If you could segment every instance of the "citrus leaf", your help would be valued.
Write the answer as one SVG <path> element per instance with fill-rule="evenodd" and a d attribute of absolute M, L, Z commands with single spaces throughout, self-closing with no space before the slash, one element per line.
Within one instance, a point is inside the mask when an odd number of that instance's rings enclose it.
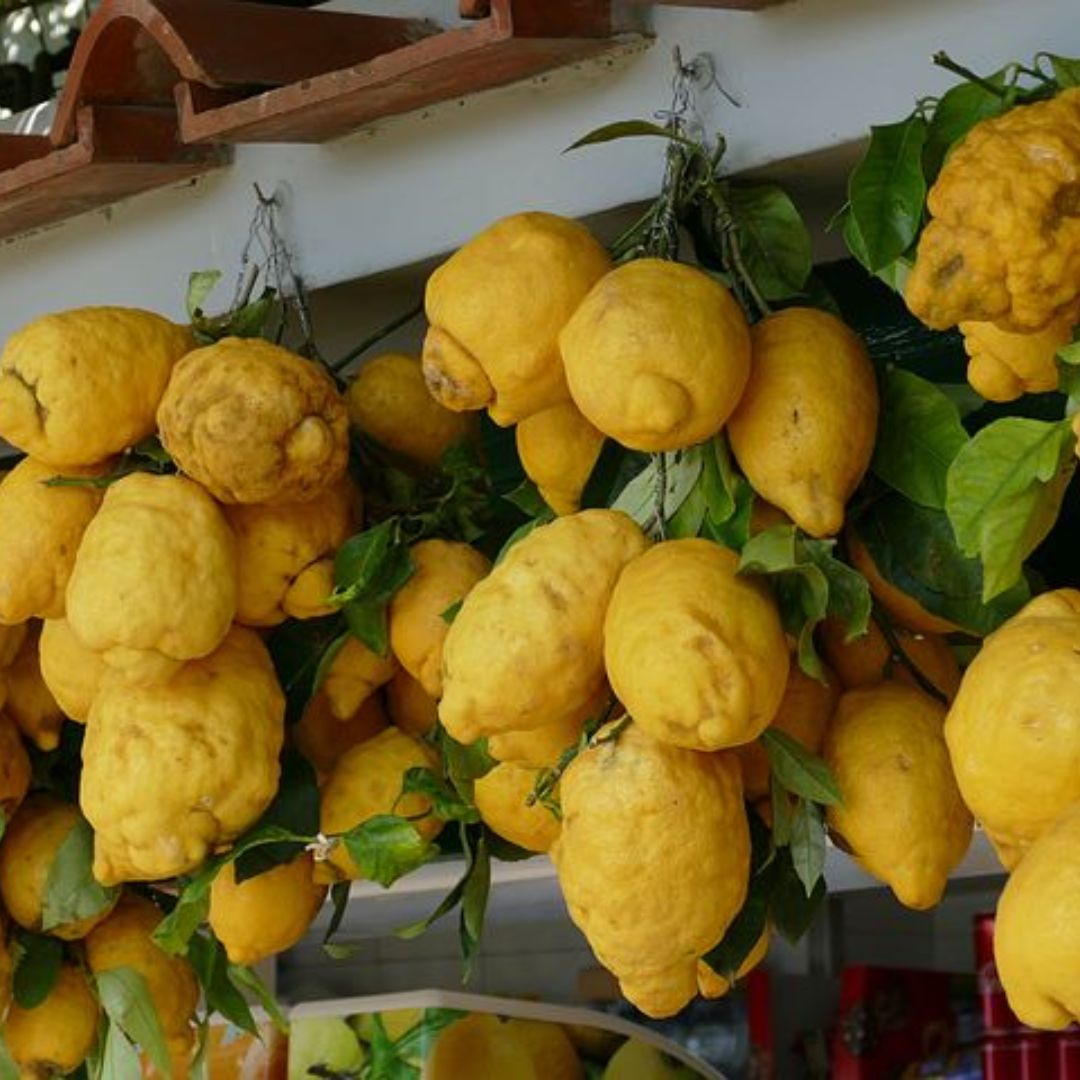
<path fill-rule="evenodd" d="M 440 618 L 448 625 L 452 625 L 460 611 L 464 602 L 464 597 L 453 602 L 440 614 Z"/>
<path fill-rule="evenodd" d="M 330 889 L 330 900 L 332 907 L 332 915 L 323 939 L 322 945 L 325 952 L 333 957 L 337 947 L 330 944 L 331 940 L 338 932 L 346 914 L 350 895 L 350 882 L 347 880 L 335 882 Z"/>
<path fill-rule="evenodd" d="M 453 787 L 426 767 L 415 767 L 408 769 L 403 779 L 401 794 L 418 793 L 426 797 L 431 804 L 434 815 L 443 821 L 457 820 L 472 823 L 480 822 L 480 815 L 476 808 L 461 797 Z"/>
<path fill-rule="evenodd" d="M 440 723 L 436 729 L 436 739 L 448 779 L 465 802 L 471 803 L 473 799 L 473 787 L 474 781 L 486 775 L 498 764 L 488 751 L 487 739 L 479 739 L 470 744 L 461 744 L 450 735 Z"/>
<path fill-rule="evenodd" d="M 987 77 L 984 84 L 964 82 L 948 90 L 938 101 L 930 124 L 923 156 L 924 169 L 928 184 L 935 179 L 951 147 L 963 138 L 976 124 L 1000 114 L 1008 106 L 1004 98 L 988 89 L 986 84 L 1004 87 L 1006 72 L 1000 71 Z"/>
<path fill-rule="evenodd" d="M 809 894 L 795 869 L 789 847 L 777 851 L 776 862 L 776 881 L 770 908 L 770 921 L 788 942 L 795 944 L 806 934 L 827 894 L 825 879 L 821 876 Z"/>
<path fill-rule="evenodd" d="M 941 509 L 945 506 L 947 472 L 952 460 L 969 439 L 961 423 L 959 412 L 953 402 L 932 383 L 910 372 L 890 367 L 882 381 L 882 403 L 877 440 L 871 467 L 880 479 L 915 502 L 934 509 Z"/>
<path fill-rule="evenodd" d="M 734 490 L 734 509 L 726 519 L 719 522 L 708 513 L 702 525 L 701 535 L 737 552 L 741 552 L 750 537 L 750 526 L 755 495 L 750 485 L 742 476 L 736 476 Z"/>
<path fill-rule="evenodd" d="M 266 641 L 279 682 L 286 697 L 286 718 L 289 723 L 298 722 L 317 687 L 320 675 L 328 666 L 327 657 L 342 647 L 348 636 L 347 624 L 339 614 L 307 620 L 288 620 L 273 630 Z"/>
<path fill-rule="evenodd" d="M 428 862 L 438 854 L 438 848 L 423 837 L 413 823 L 397 815 L 384 814 L 374 816 L 358 825 L 342 836 L 341 841 L 365 879 L 375 881 L 385 887 Z"/>
<path fill-rule="evenodd" d="M 464 964 L 463 981 L 467 982 L 471 974 L 473 961 L 482 936 L 491 880 L 490 857 L 482 829 L 476 836 L 474 844 L 465 844 L 468 866 L 462 895 L 459 932 Z"/>
<path fill-rule="evenodd" d="M 767 754 L 773 777 L 788 791 L 805 799 L 825 805 L 833 805 L 841 802 L 841 795 L 835 779 L 825 762 L 811 753 L 797 740 L 777 728 L 768 727 L 759 738 Z"/>
<path fill-rule="evenodd" d="M 691 490 L 689 495 L 675 513 L 668 519 L 666 533 L 669 539 L 692 538 L 698 536 L 707 512 L 706 498 L 700 479 Z"/>
<path fill-rule="evenodd" d="M 530 517 L 537 517 L 542 515 L 550 509 L 533 480 L 527 478 L 519 486 L 503 496 L 509 502 Z"/>
<path fill-rule="evenodd" d="M 703 447 L 703 468 L 700 483 L 705 499 L 707 516 L 712 523 L 719 525 L 729 521 L 736 512 L 738 505 L 739 483 L 742 479 L 734 465 L 730 449 L 725 437 L 721 434 L 708 441 Z"/>
<path fill-rule="evenodd" d="M 1023 562 L 1046 537 L 1057 518 L 1067 485 L 1075 466 L 1075 438 L 1067 422 L 1047 422 L 1021 417 L 1005 417 L 982 428 L 958 454 L 948 471 L 946 509 L 960 548 L 969 556 L 979 555 L 984 571 L 982 599 L 989 602 L 1021 580 Z"/>
<path fill-rule="evenodd" d="M 605 143 L 625 138 L 646 136 L 663 138 L 697 150 L 697 144 L 671 129 L 646 120 L 630 120 L 611 123 L 593 130 L 580 138 L 563 151 L 567 152 L 581 147 Z"/>
<path fill-rule="evenodd" d="M 33 1009 L 42 1003 L 51 991 L 63 960 L 63 945 L 58 939 L 24 932 L 17 932 L 15 939 L 17 956 L 13 979 L 13 995 L 16 1002 L 24 1009 Z"/>
<path fill-rule="evenodd" d="M 120 967 L 96 973 L 95 979 L 99 1000 L 113 1027 L 118 1029 L 145 1052 L 161 1074 L 166 1077 L 172 1076 L 171 1063 L 162 1027 L 145 978 L 140 972 L 128 967 Z"/>
<path fill-rule="evenodd" d="M 353 601 L 361 601 L 369 603 L 388 602 L 411 575 L 414 569 L 407 545 L 400 537 L 397 519 L 391 518 L 348 539 L 339 549 L 335 557 L 335 590 L 331 600 L 343 605 Z"/>
<path fill-rule="evenodd" d="M 207 299 L 223 276 L 221 270 L 212 270 L 193 271 L 189 276 L 186 297 L 186 309 L 189 319 L 194 320 L 198 319 L 203 313 Z"/>
<path fill-rule="evenodd" d="M 1049 60 L 1054 77 L 1060 90 L 1080 86 L 1080 59 L 1068 58 L 1046 53 L 1046 58 Z"/>
<path fill-rule="evenodd" d="M 792 814 L 790 843 L 788 847 L 795 872 L 809 897 L 823 877 L 827 850 L 825 827 L 820 806 L 807 799 L 798 799 Z"/>
<path fill-rule="evenodd" d="M 767 300 L 784 300 L 801 293 L 812 268 L 810 234 L 793 202 L 783 189 L 773 184 L 748 185 L 732 184 L 727 193 L 727 202 L 735 223 L 741 256 L 752 281 Z"/>
<path fill-rule="evenodd" d="M 46 932 L 63 925 L 94 918 L 111 906 L 117 895 L 118 889 L 102 887 L 93 876 L 92 871 L 94 836 L 89 823 L 80 816 L 57 850 L 48 872 L 42 910 L 42 929 Z"/>
<path fill-rule="evenodd" d="M 188 957 L 201 985 L 208 1013 L 218 1012 L 228 1021 L 243 1031 L 258 1038 L 258 1028 L 248 1003 L 229 975 L 229 964 L 223 947 L 215 937 L 199 933 L 189 943 Z"/>
<path fill-rule="evenodd" d="M 655 522 L 662 459 L 665 480 L 663 499 L 665 521 L 670 520 L 679 510 L 690 494 L 701 475 L 704 463 L 703 447 L 699 445 L 684 450 L 654 455 L 648 466 L 629 482 L 612 505 L 612 509 L 623 511 L 643 528 Z"/>
<path fill-rule="evenodd" d="M 853 251 L 871 272 L 878 272 L 909 249 L 918 235 L 927 186 L 922 172 L 922 154 L 928 131 L 927 122 L 920 117 L 914 116 L 899 123 L 872 127 L 870 142 L 864 155 L 850 176 L 848 190 L 851 217 L 861 242 L 861 252 Z"/>
<path fill-rule="evenodd" d="M 772 874 L 767 872 L 752 878 L 744 904 L 725 932 L 723 939 L 701 958 L 712 970 L 729 982 L 733 982 L 739 969 L 750 954 L 767 926 L 769 903 L 773 887 Z"/>
<path fill-rule="evenodd" d="M 139 1080 L 142 1075 L 141 1063 L 137 1049 L 116 1024 L 110 1023 L 106 1026 L 101 1065 L 101 1076 L 110 1080 Z M 170 1071 L 163 1075 L 170 1076 Z"/>
<path fill-rule="evenodd" d="M 228 977 L 235 987 L 258 1002 L 279 1032 L 288 1035 L 288 1022 L 276 999 L 256 971 L 249 967 L 228 962 Z"/>
<path fill-rule="evenodd" d="M 791 819 L 792 813 L 791 798 L 788 790 L 780 781 L 775 773 L 770 773 L 770 803 L 772 811 L 773 825 L 773 840 L 777 847 L 783 847 L 790 844 L 791 834 Z"/>
<path fill-rule="evenodd" d="M 930 612 L 979 637 L 989 633 L 1018 610 L 1030 596 L 1028 585 L 1023 579 L 988 603 L 983 602 L 983 568 L 980 560 L 962 554 L 946 512 L 919 506 L 897 493 L 888 493 L 877 500 L 852 522 L 852 528 L 864 545 L 882 577 Z"/>

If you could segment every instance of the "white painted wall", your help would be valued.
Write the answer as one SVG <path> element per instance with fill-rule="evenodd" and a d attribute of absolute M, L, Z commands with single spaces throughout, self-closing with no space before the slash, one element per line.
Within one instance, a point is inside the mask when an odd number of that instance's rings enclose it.
<path fill-rule="evenodd" d="M 178 316 L 187 272 L 198 267 L 232 267 L 247 231 L 253 181 L 281 191 L 287 199 L 289 226 L 302 272 L 314 287 L 354 279 L 450 249 L 490 220 L 517 209 L 543 208 L 581 215 L 649 196 L 657 186 L 659 146 L 647 139 L 563 155 L 561 150 L 586 130 L 615 119 L 650 115 L 668 101 L 673 46 L 714 54 L 724 86 L 743 103 L 738 110 L 714 95 L 705 120 L 728 133 L 731 168 L 739 170 L 859 138 L 871 123 L 897 119 L 917 97 L 948 85 L 929 59 L 941 47 L 979 69 L 1044 49 L 1080 55 L 1080 23 L 1073 0 L 923 0 L 795 0 L 760 14 L 674 8 L 656 9 L 654 46 L 629 50 L 618 60 L 585 63 L 554 75 L 384 123 L 327 145 L 239 146 L 233 167 L 194 183 L 144 196 L 0 246 L 0 338 L 31 316 L 48 309 L 102 302 L 143 305 Z"/>

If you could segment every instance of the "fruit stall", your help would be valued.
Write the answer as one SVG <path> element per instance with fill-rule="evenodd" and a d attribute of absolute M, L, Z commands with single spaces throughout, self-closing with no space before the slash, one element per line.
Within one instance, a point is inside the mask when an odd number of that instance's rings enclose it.
<path fill-rule="evenodd" d="M 0 1080 L 62 1076 L 482 1080 L 1080 1077 L 1080 589 L 1075 556 L 1080 517 L 1080 25 L 1073 0 L 951 0 L 875 6 L 852 0 L 658 2 L 501 0 L 0 0 L 0 985 Z"/>

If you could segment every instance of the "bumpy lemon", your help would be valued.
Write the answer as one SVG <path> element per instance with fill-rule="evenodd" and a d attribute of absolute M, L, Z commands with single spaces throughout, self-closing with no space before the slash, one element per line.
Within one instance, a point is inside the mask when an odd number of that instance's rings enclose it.
<path fill-rule="evenodd" d="M 427 387 L 420 358 L 399 353 L 387 353 L 372 358 L 364 363 L 345 394 L 350 423 L 353 428 L 412 462 L 429 469 L 437 468 L 445 451 L 456 444 L 474 440 L 477 432 L 476 417 L 450 410 L 433 398 Z"/>
<path fill-rule="evenodd" d="M 360 524 L 360 496 L 347 475 L 308 502 L 281 504 L 246 504 L 227 507 L 225 513 L 237 540 L 238 582 L 236 621 L 248 626 L 262 627 L 277 625 L 289 617 L 308 620 L 337 610 L 326 602 L 334 588 L 334 554 Z"/>
<path fill-rule="evenodd" d="M 1065 589 L 1039 595 L 988 638 L 966 672 L 944 729 L 960 789 L 968 806 L 982 823 L 1006 868 L 1015 867 L 1026 849 L 1080 799 L 1080 591 Z"/>
<path fill-rule="evenodd" d="M 515 429 L 516 446 L 523 467 L 528 477 L 536 484 L 541 496 L 556 514 L 569 514 L 579 510 L 581 496 L 603 447 L 604 435 L 590 424 L 570 400 L 551 407 L 522 420 Z"/>
<path fill-rule="evenodd" d="M 342 476 L 348 459 L 348 423 L 345 403 L 327 372 L 315 363 L 261 339 L 228 338 L 188 354 L 176 367 L 156 415 L 163 443 L 182 470 L 203 485 L 222 503 L 306 502 Z"/>
<path fill-rule="evenodd" d="M 345 721 L 356 715 L 362 704 L 382 686 L 389 682 L 399 668 L 393 656 L 380 657 L 357 639 L 350 637 L 331 663 L 320 690 L 325 696 L 332 714 L 340 720 Z"/>
<path fill-rule="evenodd" d="M 55 468 L 27 457 L 0 481 L 0 622 L 16 625 L 34 617 L 45 618 L 61 617 L 64 613 L 66 588 L 83 534 L 101 502 L 102 493 L 92 488 L 47 486 L 46 481 L 58 476 Z M 85 477 L 96 475 L 100 470 L 77 469 L 70 472 Z"/>
<path fill-rule="evenodd" d="M 638 259 L 611 271 L 594 287 L 560 335 L 560 346 L 571 395 L 579 410 L 597 429 L 625 446 L 644 451 L 671 451 L 704 441 L 718 432 L 737 406 L 750 372 L 750 335 L 744 315 L 728 290 L 704 272 L 686 265 L 655 259 Z"/>
<path fill-rule="evenodd" d="M 1007 882 L 999 900 L 994 928 L 994 950 L 997 970 L 1012 1009 L 1023 1023 L 1036 1028 L 1058 1030 L 1080 1019 L 1080 930 L 1075 916 L 1080 903 L 1080 804 L 1071 808 L 1053 828 L 1032 845 Z"/>
<path fill-rule="evenodd" d="M 91 709 L 84 746 L 80 804 L 96 831 L 94 875 L 102 883 L 163 879 L 192 871 L 213 851 L 235 839 L 264 812 L 277 790 L 285 704 L 267 649 L 253 631 L 235 627 L 212 655 L 186 664 L 166 685 L 135 687 L 114 675 L 104 680 Z"/>
<path fill-rule="evenodd" d="M 312 855 L 303 853 L 291 861 L 237 884 L 235 863 L 229 863 L 218 873 L 211 888 L 208 922 L 234 964 L 251 965 L 292 947 L 304 936 L 322 905 L 326 895 L 326 886 L 314 883 Z"/>
<path fill-rule="evenodd" d="M 586 936 L 598 959 L 618 978 L 624 995 L 648 1016 L 661 1017 L 677 1013 L 697 993 L 697 962 L 719 942 L 744 902 L 749 878 L 749 837 L 737 762 L 732 755 L 699 753 L 659 742 L 633 722 L 614 739 L 612 725 L 602 729 L 593 746 L 575 759 L 561 779 L 562 831 L 551 852 L 571 918 Z"/>
<path fill-rule="evenodd" d="M 569 398 L 557 337 L 589 290 L 612 266 L 604 248 L 577 222 L 546 213 L 522 213 L 500 220 L 473 238 L 432 274 L 426 287 L 425 308 L 430 327 L 423 346 L 423 372 L 431 393 L 447 408 L 457 411 L 487 408 L 494 423 L 506 426 Z"/>
<path fill-rule="evenodd" d="M 625 565 L 648 545 L 644 534 L 628 516 L 611 510 L 587 510 L 539 527 L 512 547 L 500 564 L 470 592 L 449 631 L 443 649 L 443 697 L 438 711 L 443 725 L 459 742 L 468 743 L 483 735 L 535 728 L 583 706 L 603 685 L 603 618 L 616 580 Z"/>
<path fill-rule="evenodd" d="M 770 934 L 767 925 L 751 950 L 736 972 L 733 981 L 729 981 L 703 961 L 699 961 L 697 972 L 698 988 L 700 995 L 707 999 L 716 999 L 726 995 L 737 981 L 743 978 L 763 961 L 768 953 L 770 942 Z"/>
<path fill-rule="evenodd" d="M 42 932 L 44 928 L 51 935 L 66 940 L 76 940 L 83 937 L 111 911 L 112 903 L 105 904 L 99 912 L 85 919 L 43 928 L 43 913 L 49 876 L 60 849 L 80 820 L 79 808 L 40 791 L 28 797 L 6 830 L 0 846 L 0 898 L 14 921 L 27 930 Z"/>
<path fill-rule="evenodd" d="M 411 819 L 423 837 L 430 840 L 441 830 L 442 822 L 431 813 L 431 803 L 418 793 L 401 794 L 403 779 L 408 770 L 415 767 L 432 768 L 434 761 L 433 753 L 421 742 L 395 728 L 389 728 L 376 736 L 350 749 L 338 761 L 321 794 L 321 831 L 328 836 L 343 833 L 377 815 L 394 814 Z M 342 844 L 332 852 L 328 863 L 322 863 L 316 870 L 316 880 L 361 879 L 362 873 Z"/>
<path fill-rule="evenodd" d="M 794 661 L 790 666 L 785 692 L 769 729 L 781 731 L 800 742 L 811 754 L 818 754 L 829 722 L 839 697 L 840 688 L 836 676 L 826 669 L 824 682 L 805 674 Z M 768 756 L 759 740 L 738 747 L 735 751 L 740 762 L 746 799 L 753 802 L 770 794 L 770 768 Z"/>
<path fill-rule="evenodd" d="M 5 821 L 9 821 L 21 804 L 29 789 L 31 778 L 31 767 L 29 758 L 21 740 L 18 728 L 6 713 L 0 711 L 0 809 Z"/>
<path fill-rule="evenodd" d="M 788 308 L 765 318 L 752 329 L 752 366 L 748 385 L 727 427 L 731 446 L 739 464 L 755 491 L 786 514 L 812 537 L 836 535 L 843 523 L 845 506 L 869 466 L 876 436 L 878 404 L 876 377 L 866 349 L 857 335 L 835 316 L 814 308 Z"/>
<path fill-rule="evenodd" d="M 919 910 L 934 906 L 941 899 L 951 871 L 962 859 L 970 844 L 973 822 L 957 788 L 943 734 L 945 708 L 924 693 L 900 684 L 884 683 L 876 687 L 844 693 L 825 734 L 824 755 L 838 783 L 843 802 L 828 808 L 828 825 L 838 842 L 868 873 L 889 885 L 901 904 Z"/>
<path fill-rule="evenodd" d="M 389 632 L 391 649 L 403 668 L 421 683 L 426 693 L 437 700 L 442 694 L 442 660 L 443 644 L 451 625 L 442 617 L 452 606 L 461 602 L 476 584 L 487 575 L 491 567 L 489 560 L 468 544 L 435 539 L 418 542 L 409 549 L 415 569 L 411 577 L 394 596 L 389 606 Z"/>
<path fill-rule="evenodd" d="M 225 637 L 236 609 L 237 575 L 235 539 L 221 511 L 200 486 L 180 476 L 160 476 L 135 473 L 110 486 L 99 512 L 85 532 L 67 590 L 67 620 L 81 644 L 102 654 L 106 663 L 126 673 L 133 682 L 154 681 L 168 677 L 186 661 L 209 655 Z"/>
<path fill-rule="evenodd" d="M 31 1080 L 70 1073 L 83 1063 L 94 1045 L 98 1029 L 99 1006 L 82 969 L 73 963 L 64 963 L 59 969 L 54 983 L 44 1000 L 34 1008 L 25 1009 L 13 1000 L 2 1029 L 3 1037 L 11 1057 L 19 1067 L 21 1077 Z"/>
<path fill-rule="evenodd" d="M 983 397 L 994 402 L 1009 402 L 1026 393 L 1036 393 L 1056 390 L 1059 380 L 1057 353 L 1060 348 L 1072 341 L 1073 327 L 1078 321 L 1078 310 L 1074 307 L 1051 320 L 1043 329 L 1029 333 L 1015 333 L 1002 329 L 992 322 L 960 322 L 959 327 L 969 359 L 967 374 L 969 383 Z"/>
<path fill-rule="evenodd" d="M 339 759 L 352 747 L 373 737 L 387 727 L 387 720 L 377 694 L 366 699 L 352 718 L 342 721 L 334 715 L 325 694 L 320 692 L 313 696 L 305 708 L 301 719 L 292 726 L 290 733 L 294 745 L 321 775 L 330 773 Z"/>
<path fill-rule="evenodd" d="M 67 717 L 80 723 L 84 723 L 101 682 L 109 668 L 99 653 L 86 647 L 76 636 L 65 619 L 50 619 L 43 622 L 39 643 L 40 676 L 59 707 Z"/>
<path fill-rule="evenodd" d="M 176 362 L 193 346 L 190 331 L 149 312 L 132 309 L 99 307 L 77 309 L 38 318 L 10 337 L 0 358 L 0 437 L 48 465 L 66 469 L 96 464 L 154 433 L 155 413 Z"/>
<path fill-rule="evenodd" d="M 85 945 L 87 963 L 95 975 L 121 968 L 133 969 L 143 977 L 162 1030 L 171 1052 L 175 1053 L 190 1045 L 193 1037 L 192 1022 L 199 999 L 199 986 L 190 963 L 183 957 L 169 955 L 157 946 L 152 936 L 164 916 L 150 900 L 131 892 L 125 893 L 111 915 L 88 935 Z"/>
<path fill-rule="evenodd" d="M 822 648 L 845 690 L 876 685 L 886 679 L 917 686 L 917 680 L 908 666 L 897 657 L 875 620 L 871 619 L 864 635 L 848 641 L 846 624 L 832 616 L 824 621 L 819 631 Z M 900 649 L 921 675 L 951 701 L 959 688 L 961 677 L 960 667 L 953 652 L 944 638 L 935 633 L 916 633 L 896 625 L 893 631 Z"/>
<path fill-rule="evenodd" d="M 438 706 L 436 701 L 428 695 L 419 682 L 403 669 L 399 669 L 386 686 L 386 706 L 391 720 L 401 730 L 415 736 L 424 736 L 434 729 L 438 719 Z"/>
<path fill-rule="evenodd" d="M 25 737 L 43 751 L 51 751 L 58 746 L 65 717 L 42 677 L 39 655 L 40 624 L 34 624 L 26 636 L 14 662 L 4 670 L 3 676 L 7 691 L 5 710 Z"/>
<path fill-rule="evenodd" d="M 789 653 L 776 605 L 762 583 L 737 574 L 737 554 L 708 540 L 690 539 L 659 543 L 627 566 L 614 589 L 604 625 L 604 657 L 612 689 L 635 721 L 656 738 L 687 749 L 714 750 L 749 742 L 758 737 L 773 719 L 783 695 L 789 668 Z"/>
<path fill-rule="evenodd" d="M 561 825 L 553 813 L 538 801 L 531 805 L 526 802 L 534 789 L 538 775 L 536 770 L 511 764 L 500 764 L 474 783 L 475 803 L 483 821 L 496 833 L 513 843 L 528 850 L 540 853 L 548 851 L 558 836 Z"/>

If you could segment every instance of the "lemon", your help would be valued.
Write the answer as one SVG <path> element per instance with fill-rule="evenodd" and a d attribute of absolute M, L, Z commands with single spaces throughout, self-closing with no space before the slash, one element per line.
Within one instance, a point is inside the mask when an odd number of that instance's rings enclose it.
<path fill-rule="evenodd" d="M 24 638 L 17 657 L 3 672 L 7 693 L 5 710 L 24 736 L 42 751 L 53 751 L 59 744 L 65 716 L 43 679 L 40 663 L 39 643 L 41 634 L 41 626 L 35 622 Z"/>
<path fill-rule="evenodd" d="M 595 428 L 630 449 L 656 452 L 677 450 L 708 439 L 722 428 L 741 398 L 750 372 L 750 336 L 744 315 L 729 292 L 705 272 L 686 265 L 655 259 L 640 259 L 622 265 L 601 278 L 575 312 L 558 339 L 571 394 L 578 409 Z"/>
<path fill-rule="evenodd" d="M 560 403 L 524 419 L 517 426 L 515 432 L 517 450 L 527 476 L 536 484 L 541 496 L 556 514 L 568 514 L 578 511 L 582 493 L 600 454 L 605 436 L 589 423 L 571 401 Z"/>
<path fill-rule="evenodd" d="M 426 735 L 434 729 L 438 718 L 438 703 L 428 695 L 421 684 L 403 669 L 398 669 L 386 687 L 386 707 L 392 722 L 405 733 L 420 737 Z"/>
<path fill-rule="evenodd" d="M 367 697 L 353 717 L 343 721 L 333 715 L 326 694 L 319 692 L 313 696 L 304 710 L 301 719 L 292 726 L 290 733 L 293 743 L 303 756 L 323 775 L 329 774 L 339 759 L 351 748 L 374 736 L 387 727 L 387 721 L 378 695 Z"/>
<path fill-rule="evenodd" d="M 102 680 L 109 668 L 99 653 L 84 646 L 65 619 L 50 619 L 43 622 L 39 643 L 39 658 L 41 678 L 59 707 L 67 717 L 80 723 L 85 722 Z"/>
<path fill-rule="evenodd" d="M 474 782 L 475 803 L 483 821 L 496 833 L 522 848 L 539 853 L 547 852 L 558 836 L 560 827 L 558 818 L 539 801 L 530 806 L 526 801 L 533 792 L 537 779 L 537 771 L 511 764 L 501 764 Z"/>
<path fill-rule="evenodd" d="M 973 822 L 957 788 L 943 734 L 945 707 L 912 687 L 887 682 L 868 689 L 849 691 L 842 696 L 826 733 L 824 756 L 836 779 L 843 801 L 827 808 L 828 825 L 839 843 L 869 874 L 888 884 L 902 905 L 925 910 L 940 901 L 952 869 L 961 861 L 970 844 Z"/>

